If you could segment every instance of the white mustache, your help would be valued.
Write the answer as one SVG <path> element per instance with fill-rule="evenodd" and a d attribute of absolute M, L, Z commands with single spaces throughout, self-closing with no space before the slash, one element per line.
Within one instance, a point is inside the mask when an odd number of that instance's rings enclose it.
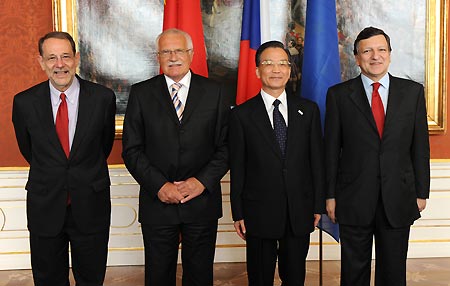
<path fill-rule="evenodd" d="M 169 62 L 169 66 L 178 65 L 182 65 L 182 62 L 178 61 L 176 62 Z"/>

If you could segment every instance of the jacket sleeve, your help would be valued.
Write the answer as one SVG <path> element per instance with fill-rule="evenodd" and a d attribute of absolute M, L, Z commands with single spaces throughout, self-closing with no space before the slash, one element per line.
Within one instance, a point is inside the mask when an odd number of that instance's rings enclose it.
<path fill-rule="evenodd" d="M 310 143 L 310 150 L 312 173 L 314 188 L 314 214 L 320 214 L 325 213 L 325 179 L 324 154 L 322 130 L 320 116 L 320 112 L 316 104 L 314 108 L 313 116 L 311 124 Z"/>
<path fill-rule="evenodd" d="M 23 109 L 23 105 L 20 104 L 20 100 L 18 95 L 16 95 L 13 102 L 12 121 L 14 126 L 17 142 L 21 153 L 27 162 L 31 165 L 32 155 L 32 145 L 30 136 L 27 129 L 26 120 L 26 116 Z"/>
<path fill-rule="evenodd" d="M 336 192 L 336 187 L 339 164 L 341 149 L 341 128 L 340 117 L 336 97 L 332 89 L 329 89 L 327 93 L 326 102 L 326 110 L 324 134 L 325 148 L 326 184 L 326 199 L 335 198 Z"/>
<path fill-rule="evenodd" d="M 422 85 L 420 88 L 417 101 L 417 106 L 415 118 L 415 128 L 413 136 L 413 144 L 411 150 L 415 176 L 415 183 L 417 198 L 421 198 L 424 199 L 429 198 L 430 188 L 430 152 L 428 131 L 427 116 L 425 104 L 424 90 Z"/>
<path fill-rule="evenodd" d="M 145 152 L 145 128 L 143 118 L 144 115 L 139 100 L 140 93 L 132 86 L 130 92 L 127 108 L 124 120 L 123 135 L 122 141 L 123 147 L 122 157 L 127 168 L 130 173 L 136 180 L 146 191 L 151 191 L 155 197 L 156 196 L 161 187 L 167 182 L 167 178 L 155 167 L 151 163 Z"/>
<path fill-rule="evenodd" d="M 246 161 L 245 157 L 246 157 L 245 151 L 246 147 L 244 132 L 236 110 L 232 110 L 230 118 L 230 130 L 229 135 L 230 157 L 230 166 L 231 188 L 230 195 L 232 214 L 233 220 L 236 221 L 243 219 L 243 206 L 242 199 L 245 177 Z"/>
<path fill-rule="evenodd" d="M 113 146 L 115 135 L 115 124 L 116 102 L 116 98 L 114 92 L 111 91 L 112 95 L 110 96 L 110 100 L 108 103 L 105 113 L 103 133 L 103 151 L 105 155 L 105 158 L 108 158 L 111 152 Z"/>
<path fill-rule="evenodd" d="M 195 176 L 205 187 L 209 191 L 216 189 L 213 186 L 217 185 L 229 169 L 228 162 L 228 129 L 230 108 L 228 95 L 222 87 L 219 90 L 220 95 L 218 103 L 214 145 L 215 145 L 215 149 L 214 153 L 209 161 Z"/>

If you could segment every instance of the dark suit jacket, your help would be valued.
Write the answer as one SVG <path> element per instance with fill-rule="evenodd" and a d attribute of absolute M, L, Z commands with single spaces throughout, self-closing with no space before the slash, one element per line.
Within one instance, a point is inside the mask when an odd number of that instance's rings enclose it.
<path fill-rule="evenodd" d="M 261 95 L 260 94 L 232 110 L 229 138 L 230 146 L 231 194 L 232 215 L 234 221 L 244 219 L 247 233 L 264 238 L 281 238 L 284 234 L 288 214 L 294 235 L 308 234 L 314 230 L 314 213 L 324 213 L 324 176 L 322 135 L 319 110 L 315 103 L 293 96 L 288 96 L 288 122 L 286 159 L 283 160 L 280 148 L 275 138 L 274 132 Z"/>
<path fill-rule="evenodd" d="M 327 198 L 336 198 L 336 216 L 340 223 L 351 225 L 368 225 L 374 217 L 378 200 L 382 200 L 389 223 L 395 227 L 404 227 L 410 225 L 420 216 L 416 202 L 417 198 L 428 198 L 430 174 L 429 163 L 429 144 L 426 109 L 423 86 L 412 81 L 390 76 L 390 83 L 386 116 L 383 136 L 380 140 L 368 100 L 360 76 L 328 89 L 325 127 L 326 163 L 327 173 Z"/>
<path fill-rule="evenodd" d="M 177 224 L 183 222 L 190 222 L 215 220 L 222 216 L 222 203 L 220 181 L 228 169 L 228 154 L 227 139 L 229 107 L 226 94 L 221 86 L 214 82 L 198 75 L 192 74 L 190 86 L 181 124 L 178 120 L 167 86 L 164 76 L 160 75 L 136 84 L 131 87 L 124 123 L 123 142 L 123 158 L 126 166 L 131 174 L 141 186 L 140 193 L 139 222 L 146 224 Z M 156 194 L 166 182 L 182 181 L 195 176 L 207 189 L 199 196 L 184 204 L 167 204 L 160 201 Z"/>
<path fill-rule="evenodd" d="M 67 205 L 67 193 L 70 193 L 72 210 L 75 221 L 80 230 L 87 233 L 99 232 L 109 228 L 110 222 L 110 182 L 108 168 L 106 160 L 110 153 L 115 135 L 115 96 L 113 91 L 100 85 L 78 78 L 80 83 L 79 106 L 77 124 L 69 158 L 65 154 L 60 143 L 56 132 L 51 105 L 49 82 L 45 81 L 14 96 L 13 113 L 12 117 L 17 140 L 21 153 L 30 165 L 28 181 L 26 185 L 27 195 L 27 206 L 28 228 L 32 232 L 44 235 L 56 235 L 63 227 Z"/>

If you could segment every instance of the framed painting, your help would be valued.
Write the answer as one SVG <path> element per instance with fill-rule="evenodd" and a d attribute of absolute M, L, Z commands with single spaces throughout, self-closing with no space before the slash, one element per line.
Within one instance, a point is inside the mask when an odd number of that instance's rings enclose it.
<path fill-rule="evenodd" d="M 87 0 L 53 0 L 54 29 L 62 31 L 68 31 L 74 38 L 81 55 L 80 74 L 83 78 L 101 83 L 113 89 L 117 96 L 116 137 L 120 138 L 122 134 L 124 114 L 130 85 L 160 73 L 155 54 L 156 50 L 154 39 L 162 31 L 163 0 L 139 0 L 126 2 L 106 0 L 99 1 Z M 448 0 L 423 0 L 419 1 L 401 0 L 394 2 L 386 0 L 369 1 L 357 0 L 336 0 L 337 15 L 341 54 L 341 71 L 343 81 L 360 72 L 354 64 L 353 55 L 349 49 L 360 29 L 370 25 L 382 28 L 391 36 L 391 41 L 394 50 L 390 70 L 394 75 L 409 78 L 424 84 L 427 103 L 428 123 L 430 134 L 444 133 L 446 129 L 446 79 L 448 60 L 447 48 L 448 32 Z M 227 82 L 231 86 L 236 84 L 241 22 L 242 4 L 244 0 L 201 0 L 206 45 L 208 53 L 208 64 L 211 77 Z M 277 33 L 283 36 L 289 23 L 295 23 L 295 30 L 300 34 L 304 33 L 306 6 L 306 0 L 285 0 L 282 5 L 278 0 L 272 7 L 281 23 L 270 22 L 284 32 Z M 286 13 L 277 11 L 278 7 Z"/>
<path fill-rule="evenodd" d="M 393 2 L 388 0 L 336 0 L 336 11 L 341 69 L 341 80 L 347 80 L 356 76 L 360 73 L 353 54 L 353 43 L 358 33 L 365 27 L 372 26 L 383 29 L 391 38 L 392 54 L 389 72 L 396 76 L 413 80 L 423 84 L 425 88 L 429 130 L 431 134 L 437 134 L 444 133 L 446 129 L 446 89 L 447 81 L 446 76 L 448 64 L 447 44 L 448 38 L 448 0 L 423 0 L 419 1 L 399 0 Z M 306 19 L 306 6 L 307 0 L 291 0 L 291 14 L 290 33 L 300 37 L 304 36 L 304 31 Z"/>

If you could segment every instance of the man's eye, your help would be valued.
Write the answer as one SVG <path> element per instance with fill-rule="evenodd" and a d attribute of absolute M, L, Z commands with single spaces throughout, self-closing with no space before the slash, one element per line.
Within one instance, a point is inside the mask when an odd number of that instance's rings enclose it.
<path fill-rule="evenodd" d="M 281 61 L 280 60 L 279 65 L 285 67 L 290 66 L 290 63 L 287 61 Z"/>

